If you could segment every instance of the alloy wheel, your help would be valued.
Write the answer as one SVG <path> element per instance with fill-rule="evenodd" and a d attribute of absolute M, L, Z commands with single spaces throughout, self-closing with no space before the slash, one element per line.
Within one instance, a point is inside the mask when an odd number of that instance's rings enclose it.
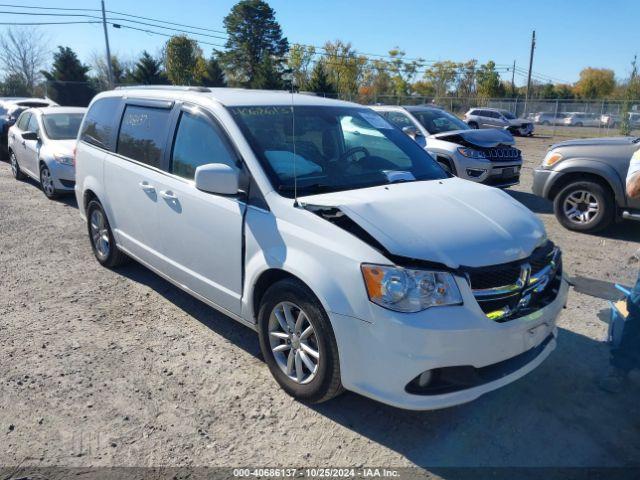
<path fill-rule="evenodd" d="M 55 193 L 55 189 L 52 177 L 50 171 L 47 167 L 42 167 L 40 174 L 42 188 L 47 196 L 53 196 Z"/>
<path fill-rule="evenodd" d="M 90 220 L 91 238 L 96 252 L 101 259 L 105 259 L 109 256 L 110 250 L 110 239 L 105 218 L 103 212 L 98 209 L 94 209 L 91 214 Z"/>
<path fill-rule="evenodd" d="M 308 316 L 300 307 L 290 302 L 281 302 L 275 306 L 270 315 L 268 329 L 270 346 L 277 364 L 282 371 L 293 381 L 299 384 L 307 384 L 313 380 L 317 374 L 320 360 L 320 353 L 315 329 Z"/>
<path fill-rule="evenodd" d="M 600 211 L 600 205 L 597 198 L 590 192 L 586 190 L 576 190 L 567 196 L 564 202 L 564 213 L 568 219 L 575 223 L 583 225 L 591 223 Z"/>

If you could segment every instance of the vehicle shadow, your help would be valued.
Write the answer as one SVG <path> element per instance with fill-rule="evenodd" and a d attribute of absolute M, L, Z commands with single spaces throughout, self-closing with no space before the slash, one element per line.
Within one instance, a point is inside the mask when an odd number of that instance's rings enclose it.
<path fill-rule="evenodd" d="M 235 344 L 246 352 L 257 358 L 262 358 L 257 337 L 252 330 L 195 298 L 172 284 L 137 262 L 133 261 L 128 264 L 119 268 L 118 273 L 131 280 L 149 287 L 179 308 L 214 332 Z"/>
<path fill-rule="evenodd" d="M 59 195 L 52 201 L 58 202 L 70 207 L 78 208 L 77 202 L 75 196 L 72 192 L 64 193 Z M 28 177 L 20 181 L 42 191 L 41 185 L 33 179 Z"/>
<path fill-rule="evenodd" d="M 568 330 L 560 329 L 558 347 L 540 367 L 516 382 L 465 405 L 436 411 L 412 412 L 389 407 L 355 394 L 347 393 L 325 404 L 310 407 L 346 428 L 402 455 L 412 463 L 425 467 L 444 478 L 473 478 L 470 471 L 448 470 L 437 467 L 502 467 L 613 466 L 637 464 L 640 459 L 640 445 L 637 441 L 640 424 L 640 408 L 637 401 L 640 388 L 632 383 L 628 390 L 616 396 L 598 390 L 596 380 L 607 368 L 608 350 L 606 345 Z"/>
<path fill-rule="evenodd" d="M 553 206 L 551 202 L 543 198 L 531 193 L 512 190 L 505 190 L 508 194 L 534 212 L 540 214 L 553 214 Z"/>

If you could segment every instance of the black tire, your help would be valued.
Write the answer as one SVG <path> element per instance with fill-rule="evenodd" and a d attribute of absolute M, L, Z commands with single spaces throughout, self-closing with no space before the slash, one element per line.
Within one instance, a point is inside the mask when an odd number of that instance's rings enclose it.
<path fill-rule="evenodd" d="M 326 312 L 316 297 L 305 285 L 294 279 L 285 279 L 274 284 L 265 292 L 260 305 L 258 316 L 259 338 L 262 354 L 273 376 L 284 391 L 298 400 L 310 403 L 319 403 L 329 400 L 342 393 L 343 389 L 341 382 L 338 349 L 333 330 Z M 276 361 L 270 340 L 270 320 L 275 308 L 283 302 L 291 303 L 304 311 L 314 331 L 314 343 L 317 347 L 319 355 L 315 376 L 307 383 L 299 383 L 287 375 Z"/>
<path fill-rule="evenodd" d="M 557 219 L 564 227 L 570 230 L 582 232 L 595 232 L 600 231 L 606 228 L 614 221 L 616 209 L 613 196 L 610 191 L 597 182 L 584 180 L 571 183 L 563 188 L 554 199 L 554 211 Z M 597 201 L 598 207 L 598 212 L 588 221 L 581 222 L 574 220 L 567 215 L 565 208 L 571 208 L 566 202 L 572 194 L 579 196 L 579 192 L 588 192 Z"/>
<path fill-rule="evenodd" d="M 468 121 L 468 126 L 473 129 L 478 129 L 479 127 L 478 123 L 474 121 L 470 121 L 469 123 Z"/>
<path fill-rule="evenodd" d="M 437 161 L 440 166 L 448 173 L 449 173 L 454 176 L 458 176 L 455 168 L 452 164 L 450 160 L 441 158 L 438 158 Z"/>
<path fill-rule="evenodd" d="M 26 179 L 25 175 L 21 170 L 18 164 L 17 159 L 14 152 L 10 150 L 9 155 L 9 159 L 11 166 L 12 172 L 13 178 L 20 181 Z"/>
<path fill-rule="evenodd" d="M 129 262 L 129 257 L 121 251 L 117 246 L 105 212 L 100 202 L 96 200 L 91 200 L 87 207 L 87 225 L 90 242 L 94 255 L 100 264 L 108 268 L 115 268 Z M 96 238 L 93 232 L 92 223 L 94 220 L 94 211 L 98 215 L 102 215 L 104 229 L 98 229 L 99 232 L 103 230 L 108 237 L 108 249 L 105 255 L 103 248 L 98 248 L 97 243 L 100 238 Z"/>
<path fill-rule="evenodd" d="M 47 198 L 51 200 L 58 198 L 58 193 L 55 188 L 49 167 L 45 164 L 43 162 L 40 166 L 40 183 L 41 189 Z"/>

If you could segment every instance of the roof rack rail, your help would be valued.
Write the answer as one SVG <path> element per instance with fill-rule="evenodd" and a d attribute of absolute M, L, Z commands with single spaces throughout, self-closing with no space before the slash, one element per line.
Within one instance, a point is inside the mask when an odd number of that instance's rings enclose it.
<path fill-rule="evenodd" d="M 212 91 L 209 88 L 200 86 L 184 86 L 162 85 L 132 85 L 130 86 L 125 85 L 121 86 L 117 86 L 115 89 L 117 90 L 128 89 L 138 89 L 145 90 L 143 89 L 160 90 L 174 90 L 187 91 L 204 92 L 208 92 Z"/>

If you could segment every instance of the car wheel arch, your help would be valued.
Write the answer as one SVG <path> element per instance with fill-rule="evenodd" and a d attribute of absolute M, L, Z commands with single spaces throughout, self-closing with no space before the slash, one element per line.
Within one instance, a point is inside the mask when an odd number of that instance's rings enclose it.
<path fill-rule="evenodd" d="M 599 174 L 591 172 L 586 172 L 574 171 L 572 172 L 568 172 L 561 176 L 552 186 L 549 191 L 549 195 L 548 197 L 550 201 L 554 201 L 558 194 L 569 184 L 581 181 L 592 181 L 599 184 L 608 191 L 609 191 L 618 204 L 618 198 L 615 189 L 607 178 Z"/>

